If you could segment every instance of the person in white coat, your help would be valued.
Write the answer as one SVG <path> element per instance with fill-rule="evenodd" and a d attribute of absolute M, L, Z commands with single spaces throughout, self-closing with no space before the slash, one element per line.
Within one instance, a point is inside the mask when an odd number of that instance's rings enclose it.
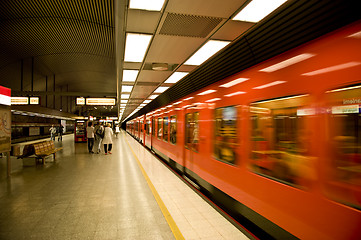
<path fill-rule="evenodd" d="M 108 152 L 110 154 L 111 154 L 112 146 L 112 140 L 113 132 L 111 128 L 109 122 L 104 129 L 104 137 L 102 141 L 102 142 L 104 145 L 104 150 L 106 156 Z"/>

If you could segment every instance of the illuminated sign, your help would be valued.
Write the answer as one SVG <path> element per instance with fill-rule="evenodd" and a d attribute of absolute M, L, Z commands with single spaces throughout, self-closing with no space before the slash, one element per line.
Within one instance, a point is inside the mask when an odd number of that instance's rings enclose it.
<path fill-rule="evenodd" d="M 115 98 L 86 98 L 86 105 L 115 105 Z"/>
<path fill-rule="evenodd" d="M 14 105 L 27 105 L 29 104 L 34 105 L 38 105 L 40 101 L 40 98 L 38 97 L 11 97 L 11 104 Z"/>
<path fill-rule="evenodd" d="M 30 104 L 34 105 L 39 104 L 39 97 L 30 97 Z"/>
<path fill-rule="evenodd" d="M 85 98 L 81 97 L 77 97 L 76 100 L 76 104 L 79 105 L 85 105 Z"/>
<path fill-rule="evenodd" d="M 14 105 L 28 105 L 29 103 L 29 98 L 27 97 L 11 97 L 11 104 Z"/>

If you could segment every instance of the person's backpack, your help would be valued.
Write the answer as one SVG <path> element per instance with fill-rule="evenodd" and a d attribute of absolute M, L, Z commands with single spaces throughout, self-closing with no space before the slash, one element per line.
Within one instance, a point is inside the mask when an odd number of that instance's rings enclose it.
<path fill-rule="evenodd" d="M 96 133 L 100 138 L 104 138 L 104 130 L 101 129 L 103 128 L 98 128 L 96 132 Z"/>

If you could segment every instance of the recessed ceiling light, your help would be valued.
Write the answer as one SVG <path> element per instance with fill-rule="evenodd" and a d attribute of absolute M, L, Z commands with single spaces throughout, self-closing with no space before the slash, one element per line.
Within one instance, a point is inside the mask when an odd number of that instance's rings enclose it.
<path fill-rule="evenodd" d="M 188 74 L 188 72 L 175 72 L 163 83 L 175 83 L 182 79 L 182 78 Z"/>
<path fill-rule="evenodd" d="M 129 99 L 130 95 L 131 94 L 121 94 L 121 99 Z"/>
<path fill-rule="evenodd" d="M 192 55 L 192 57 L 187 60 L 184 64 L 187 65 L 200 65 L 212 56 L 217 52 L 223 48 L 231 42 L 227 41 L 223 41 L 213 40 L 209 40 L 206 44 L 201 47 L 196 53 Z"/>
<path fill-rule="evenodd" d="M 154 99 L 158 97 L 160 95 L 151 95 L 147 98 L 150 99 Z"/>
<path fill-rule="evenodd" d="M 288 0 L 253 0 L 234 17 L 233 20 L 245 21 L 250 22 L 258 22 L 268 15 L 280 6 L 285 2 Z"/>
<path fill-rule="evenodd" d="M 133 87 L 133 86 L 122 85 L 121 92 L 124 93 L 128 93 L 126 92 L 130 93 L 132 91 Z"/>
<path fill-rule="evenodd" d="M 154 11 L 160 11 L 162 8 L 165 0 L 130 0 L 129 4 L 129 8 L 132 9 L 138 9 Z"/>
<path fill-rule="evenodd" d="M 123 77 L 122 81 L 125 82 L 135 82 L 136 79 L 139 71 L 137 70 L 123 70 Z"/>
<path fill-rule="evenodd" d="M 129 62 L 142 62 L 143 60 L 149 44 L 152 37 L 152 35 L 145 34 L 141 34 L 127 33 L 126 40 L 124 61 Z"/>
<path fill-rule="evenodd" d="M 161 93 L 167 90 L 169 87 L 159 87 L 153 92 L 156 93 Z"/>

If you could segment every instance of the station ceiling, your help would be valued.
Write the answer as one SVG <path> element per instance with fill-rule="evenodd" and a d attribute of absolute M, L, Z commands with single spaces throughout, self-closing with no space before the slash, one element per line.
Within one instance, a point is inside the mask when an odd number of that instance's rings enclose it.
<path fill-rule="evenodd" d="M 131 8 L 129 0 L 0 0 L 0 85 L 11 86 L 14 93 L 20 96 L 35 93 L 39 95 L 60 95 L 73 98 L 78 97 L 116 97 L 117 107 L 93 110 L 93 115 L 116 116 L 120 110 L 122 120 L 131 115 L 136 116 L 150 110 L 163 106 L 207 85 L 234 74 L 244 69 L 352 22 L 360 18 L 356 1 L 348 0 L 289 0 L 276 10 L 258 23 L 232 20 L 234 16 L 248 4 L 250 0 L 165 0 L 161 11 L 150 11 Z M 127 34 L 145 34 L 152 36 L 143 60 L 138 62 L 125 61 L 124 56 Z M 210 59 L 199 66 L 186 64 L 187 60 L 209 40 L 231 41 L 231 43 Z M 33 65 L 32 73 L 33 77 L 30 89 L 20 85 L 21 74 L 18 69 L 9 71 L 8 66 L 30 58 Z M 189 74 L 177 83 L 165 83 L 174 72 L 185 72 Z M 137 70 L 135 81 L 131 83 L 123 80 L 123 70 Z M 49 91 L 40 80 L 45 76 L 52 80 L 60 91 Z M 163 93 L 153 93 L 159 87 L 170 87 Z M 141 105 L 143 108 L 133 115 L 134 110 Z M 133 86 L 132 90 L 125 90 L 124 86 Z M 148 103 L 150 95 L 158 95 Z M 9 82 L 9 79 L 14 79 L 20 83 Z M 76 111 L 76 107 L 68 109 Z"/>

